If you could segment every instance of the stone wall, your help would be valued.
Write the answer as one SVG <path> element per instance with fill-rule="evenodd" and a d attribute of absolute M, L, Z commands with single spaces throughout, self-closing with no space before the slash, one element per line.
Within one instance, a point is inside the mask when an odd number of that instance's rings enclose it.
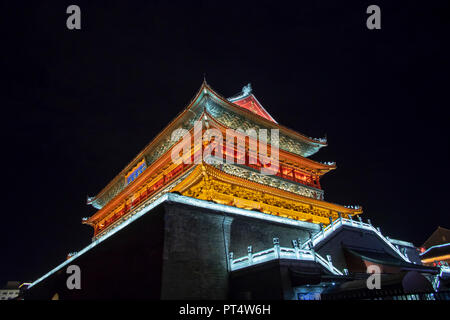
<path fill-rule="evenodd" d="M 227 299 L 230 295 L 229 282 L 229 253 L 233 252 L 235 257 L 246 255 L 248 246 L 252 245 L 254 252 L 273 247 L 273 237 L 279 238 L 281 246 L 291 247 L 291 240 L 300 238 L 303 242 L 309 238 L 308 230 L 316 232 L 319 226 L 307 223 L 297 226 L 284 225 L 276 222 L 243 216 L 236 213 L 224 212 L 223 207 L 207 208 L 178 201 L 178 197 L 173 197 L 171 201 L 165 201 L 73 260 L 69 263 L 77 265 L 81 268 L 82 290 L 67 290 L 66 281 L 68 277 L 66 265 L 27 291 L 27 299 L 51 299 L 57 292 L 59 299 Z"/>

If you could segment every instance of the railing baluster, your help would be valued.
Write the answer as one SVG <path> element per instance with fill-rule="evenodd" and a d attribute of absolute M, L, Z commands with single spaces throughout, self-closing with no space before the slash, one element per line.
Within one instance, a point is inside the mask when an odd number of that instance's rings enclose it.
<path fill-rule="evenodd" d="M 280 259 L 280 251 L 279 238 L 273 238 L 273 242 L 276 258 Z"/>
<path fill-rule="evenodd" d="M 295 252 L 296 258 L 298 259 L 300 258 L 299 253 L 299 249 L 298 242 L 296 240 L 292 240 L 293 245 Z"/>
<path fill-rule="evenodd" d="M 253 261 L 252 248 L 251 244 L 249 247 L 248 245 L 248 264 L 251 265 L 252 265 Z"/>

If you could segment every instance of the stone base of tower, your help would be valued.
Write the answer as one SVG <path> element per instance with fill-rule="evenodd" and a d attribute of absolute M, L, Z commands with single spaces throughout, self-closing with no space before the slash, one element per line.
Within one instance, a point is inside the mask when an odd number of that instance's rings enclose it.
<path fill-rule="evenodd" d="M 290 246 L 292 238 L 306 241 L 309 237 L 309 232 L 314 233 L 320 229 L 316 224 L 296 221 L 291 225 L 282 223 L 275 217 L 261 213 L 225 206 L 168 193 L 163 200 L 154 204 L 145 213 L 114 231 L 104 237 L 95 241 L 72 258 L 56 268 L 36 282 L 26 293 L 25 299 L 200 299 L 228 299 L 233 297 L 230 287 L 230 252 L 236 257 L 247 254 L 248 246 L 252 246 L 254 252 L 273 246 L 273 238 L 278 236 L 281 246 Z M 81 289 L 68 289 L 66 281 L 72 275 L 67 273 L 67 268 L 71 265 L 79 266 L 81 273 Z"/>

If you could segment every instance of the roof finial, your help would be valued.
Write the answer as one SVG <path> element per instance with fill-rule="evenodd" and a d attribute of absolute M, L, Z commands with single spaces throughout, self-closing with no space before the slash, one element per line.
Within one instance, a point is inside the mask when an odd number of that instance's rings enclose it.
<path fill-rule="evenodd" d="M 206 72 L 204 72 L 203 75 L 203 82 L 206 83 L 207 83 L 206 78 Z"/>
<path fill-rule="evenodd" d="M 244 96 L 245 94 L 245 96 L 250 94 L 252 91 L 251 85 L 249 82 L 247 85 L 242 88 L 242 92 Z"/>

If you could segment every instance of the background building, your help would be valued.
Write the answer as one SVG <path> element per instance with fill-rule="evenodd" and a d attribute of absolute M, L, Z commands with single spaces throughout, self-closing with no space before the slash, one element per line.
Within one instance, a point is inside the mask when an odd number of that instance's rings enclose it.
<path fill-rule="evenodd" d="M 422 246 L 420 255 L 422 263 L 426 265 L 438 267 L 448 267 L 450 262 L 450 230 L 439 226 L 425 242 Z M 440 277 L 440 286 L 443 287 L 450 288 L 450 283 L 449 279 L 444 277 Z"/>

